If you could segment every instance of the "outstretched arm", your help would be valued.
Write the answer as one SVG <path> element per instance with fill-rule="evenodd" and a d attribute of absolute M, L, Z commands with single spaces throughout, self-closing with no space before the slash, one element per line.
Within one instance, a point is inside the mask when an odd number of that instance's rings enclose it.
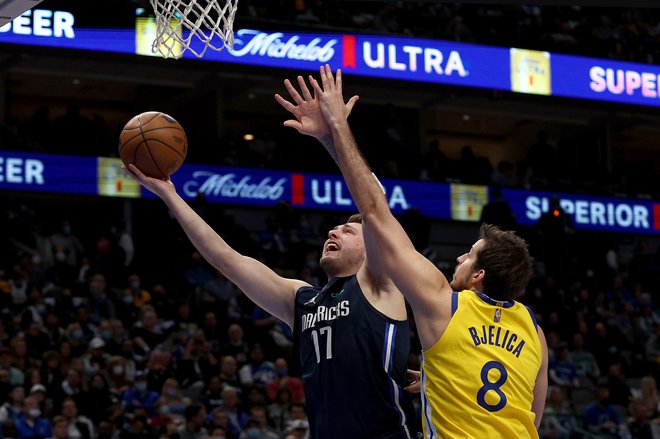
<path fill-rule="evenodd" d="M 309 285 L 303 281 L 283 278 L 262 263 L 252 258 L 244 256 L 233 249 L 178 195 L 173 184 L 170 180 L 165 181 L 146 176 L 132 164 L 127 167 L 133 178 L 164 201 L 179 223 L 192 243 L 207 261 L 234 283 L 254 302 L 293 328 L 294 302 L 296 292 L 300 287 Z"/>
<path fill-rule="evenodd" d="M 337 71 L 336 81 L 328 65 L 320 69 L 322 88 L 315 79 L 310 81 L 319 100 L 323 115 L 331 130 L 333 145 L 323 145 L 327 148 L 335 148 L 329 153 L 334 154 L 354 200 L 363 217 L 365 234 L 365 239 L 373 241 L 379 248 L 378 256 L 382 265 L 413 308 L 423 347 L 426 349 L 432 346 L 442 334 L 450 316 L 450 298 L 451 288 L 446 278 L 429 260 L 416 251 L 405 231 L 391 213 L 389 207 L 378 183 L 358 149 L 343 111 L 343 103 L 341 71 Z"/>

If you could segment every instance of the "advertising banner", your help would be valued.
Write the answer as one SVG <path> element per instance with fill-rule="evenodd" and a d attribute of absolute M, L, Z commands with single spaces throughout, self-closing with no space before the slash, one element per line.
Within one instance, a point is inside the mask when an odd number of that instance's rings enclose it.
<path fill-rule="evenodd" d="M 215 166 L 186 163 L 171 177 L 180 195 L 189 201 L 202 194 L 207 202 L 268 207 L 285 201 L 302 209 L 339 211 L 353 213 L 357 210 L 342 177 L 338 175 L 289 172 L 285 171 Z M 92 195 L 133 198 L 156 198 L 125 174 L 118 158 L 71 156 L 0 151 L 0 190 Z M 512 207 L 518 224 L 531 227 L 537 224 L 542 214 L 549 211 L 552 197 L 558 197 L 560 206 L 571 218 L 575 229 L 646 234 L 660 234 L 660 201 L 653 201 L 513 189 L 503 189 L 502 195 Z M 482 209 L 490 200 L 490 190 L 487 186 L 380 179 L 390 208 L 397 216 L 410 209 L 417 209 L 426 218 L 479 222 Z"/>
<path fill-rule="evenodd" d="M 286 32 L 239 29 L 235 32 L 235 50 L 207 51 L 202 61 L 230 63 L 316 72 L 321 64 L 329 63 L 334 69 L 341 68 L 347 73 L 367 77 L 503 90 L 521 93 L 595 100 L 637 105 L 660 106 L 659 88 L 660 66 L 624 62 L 513 48 L 506 48 L 417 38 L 354 34 Z M 33 9 L 0 28 L 0 43 L 18 44 L 153 56 L 152 47 L 156 25 L 153 17 L 136 16 L 134 28 L 79 28 L 73 12 Z M 192 47 L 200 52 L 202 42 L 196 41 Z M 183 58 L 197 59 L 192 53 L 184 52 Z"/>

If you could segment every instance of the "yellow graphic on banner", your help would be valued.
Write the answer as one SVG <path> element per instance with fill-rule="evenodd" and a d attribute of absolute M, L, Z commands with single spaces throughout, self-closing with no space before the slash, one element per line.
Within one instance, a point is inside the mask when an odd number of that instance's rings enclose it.
<path fill-rule="evenodd" d="M 463 221 L 479 221 L 483 207 L 489 201 L 488 192 L 488 187 L 479 185 L 451 184 L 451 213 L 452 219 Z"/>
<path fill-rule="evenodd" d="M 551 95 L 551 69 L 550 58 L 551 56 L 549 52 L 536 51 L 511 48 L 510 51 L 511 75 L 511 90 L 515 92 L 543 95 Z"/>
<path fill-rule="evenodd" d="M 125 173 L 122 169 L 123 164 L 121 160 L 117 158 L 98 157 L 97 165 L 98 195 L 117 197 L 140 198 L 140 185 L 129 177 Z"/>
<path fill-rule="evenodd" d="M 157 31 L 157 26 L 155 17 L 152 16 L 136 17 L 136 54 L 140 55 L 161 57 L 161 54 L 152 50 L 153 43 L 156 37 Z M 182 53 L 181 43 L 174 38 L 168 38 L 162 45 L 170 47 L 173 55 L 180 54 Z M 171 28 L 174 29 L 179 25 L 179 21 L 172 19 L 170 23 Z M 179 26 L 177 34 L 181 37 L 182 31 Z"/>

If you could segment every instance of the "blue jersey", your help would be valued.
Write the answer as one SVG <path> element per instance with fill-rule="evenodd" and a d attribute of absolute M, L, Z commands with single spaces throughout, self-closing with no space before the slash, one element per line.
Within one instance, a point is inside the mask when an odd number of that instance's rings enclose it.
<path fill-rule="evenodd" d="M 294 331 L 305 389 L 311 439 L 402 439 L 415 437 L 413 408 L 409 396 L 401 389 L 406 383 L 406 373 L 410 344 L 409 322 L 393 320 L 375 309 L 364 296 L 355 276 L 333 279 L 323 288 L 303 287 L 296 293 Z"/>

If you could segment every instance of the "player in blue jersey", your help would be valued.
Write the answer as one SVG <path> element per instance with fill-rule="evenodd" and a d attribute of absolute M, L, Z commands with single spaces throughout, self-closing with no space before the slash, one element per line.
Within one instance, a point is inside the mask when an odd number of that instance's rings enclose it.
<path fill-rule="evenodd" d="M 348 124 L 343 95 L 341 72 L 335 78 L 327 64 L 320 69 L 321 85 L 310 76 L 314 97 L 307 91 L 304 104 L 317 107 L 330 127 L 331 135 L 323 139 L 323 145 L 340 167 L 355 202 L 364 218 L 364 234 L 366 242 L 373 242 L 375 248 L 371 255 L 378 259 L 377 265 L 384 267 L 411 305 L 423 350 L 422 373 L 421 377 L 424 436 L 429 439 L 442 438 L 537 438 L 546 396 L 548 357 L 545 338 L 531 311 L 515 299 L 524 289 L 532 273 L 532 261 L 524 241 L 513 233 L 488 225 L 481 228 L 481 235 L 468 252 L 458 257 L 455 272 L 451 283 L 435 266 L 416 250 L 405 232 L 392 214 L 377 182 L 359 151 Z"/>
<path fill-rule="evenodd" d="M 410 345 L 410 337 L 404 298 L 371 255 L 374 249 L 373 243 L 363 239 L 361 217 L 357 216 L 329 231 L 319 263 L 330 280 L 324 288 L 315 288 L 301 280 L 283 278 L 257 260 L 240 254 L 226 243 L 177 193 L 171 181 L 147 177 L 134 166 L 129 164 L 128 170 L 137 181 L 165 202 L 193 244 L 207 261 L 233 282 L 254 302 L 293 328 L 299 358 L 301 363 L 312 439 L 406 439 L 415 438 L 412 403 L 402 389 L 407 383 L 406 368 Z M 287 103 L 287 107 L 297 115 L 302 131 L 319 139 L 329 136 L 329 130 L 319 111 L 310 111 L 302 102 L 297 105 Z M 350 112 L 356 100 L 346 103 L 346 112 Z M 295 100 L 297 95 L 289 83 Z"/>

